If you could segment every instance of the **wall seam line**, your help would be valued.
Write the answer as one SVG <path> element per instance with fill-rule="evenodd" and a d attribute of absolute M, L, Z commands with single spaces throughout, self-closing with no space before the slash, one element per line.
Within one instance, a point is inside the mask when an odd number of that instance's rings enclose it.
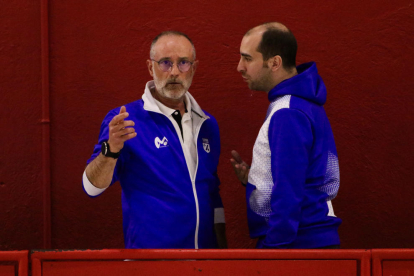
<path fill-rule="evenodd" d="M 50 156 L 50 113 L 49 72 L 49 35 L 48 0 L 41 0 L 41 5 L 40 9 L 41 13 L 41 54 L 42 102 L 42 117 L 41 121 L 42 131 L 42 159 L 43 205 L 43 246 L 45 250 L 51 248 L 51 179 Z"/>

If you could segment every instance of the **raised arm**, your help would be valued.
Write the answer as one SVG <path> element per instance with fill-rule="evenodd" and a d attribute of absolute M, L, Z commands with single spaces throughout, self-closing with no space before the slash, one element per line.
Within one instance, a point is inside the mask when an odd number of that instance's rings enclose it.
<path fill-rule="evenodd" d="M 118 115 L 114 116 L 108 125 L 109 131 L 109 137 L 107 142 L 109 145 L 109 150 L 113 153 L 117 153 L 121 151 L 124 145 L 124 142 L 137 136 L 134 127 L 135 123 L 130 120 L 124 120 L 130 115 L 126 110 L 125 106 L 122 106 Z M 85 172 L 88 179 L 95 187 L 102 189 L 108 187 L 111 183 L 117 159 L 111 157 L 107 157 L 100 153 L 86 168 Z"/>

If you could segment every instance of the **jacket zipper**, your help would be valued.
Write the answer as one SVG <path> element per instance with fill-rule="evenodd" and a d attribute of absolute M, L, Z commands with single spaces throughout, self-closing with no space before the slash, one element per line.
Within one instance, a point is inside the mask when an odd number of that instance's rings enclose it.
<path fill-rule="evenodd" d="M 195 249 L 199 249 L 198 246 L 198 241 L 199 221 L 199 206 L 196 188 L 195 183 L 195 179 L 197 174 L 198 168 L 199 159 L 198 152 L 198 147 L 197 143 L 199 132 L 201 128 L 201 126 L 206 119 L 204 118 L 202 118 L 197 128 L 195 136 L 195 143 L 196 147 L 197 159 L 195 171 L 193 177 L 193 179 L 191 179 L 192 183 L 193 190 L 196 206 L 196 215 L 197 219 L 196 220 L 195 239 Z"/>
<path fill-rule="evenodd" d="M 201 117 L 201 119 L 197 127 L 195 135 L 195 144 L 196 148 L 197 160 L 196 166 L 193 178 L 191 178 L 191 174 L 188 167 L 187 160 L 186 163 L 187 167 L 190 177 L 192 184 L 193 192 L 195 200 L 196 208 L 196 221 L 195 238 L 194 243 L 195 241 L 195 249 L 199 249 L 198 246 L 198 241 L 199 221 L 199 206 L 196 188 L 195 185 L 195 179 L 197 174 L 198 168 L 199 159 L 198 154 L 198 150 L 197 141 L 199 133 L 201 126 L 206 119 L 206 118 L 199 116 Z M 147 110 L 149 111 L 153 111 L 153 112 L 161 114 L 168 118 L 164 113 L 156 111 L 157 110 Z M 183 141 L 182 141 L 180 136 L 177 134 L 180 141 L 182 148 L 183 146 Z"/>

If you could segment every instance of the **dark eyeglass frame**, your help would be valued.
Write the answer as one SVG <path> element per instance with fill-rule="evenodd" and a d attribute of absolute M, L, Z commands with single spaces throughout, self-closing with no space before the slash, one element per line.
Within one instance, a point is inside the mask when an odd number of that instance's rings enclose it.
<path fill-rule="evenodd" d="M 150 59 L 153 61 L 157 63 L 160 68 L 163 72 L 167 72 L 171 70 L 175 63 L 168 59 L 162 59 L 158 61 L 154 60 L 156 59 Z M 195 62 L 188 61 L 190 60 L 182 59 L 184 60 L 180 60 L 177 64 L 176 62 L 177 68 L 178 68 L 180 72 L 184 73 L 190 70 L 190 69 L 194 63 Z M 180 64 L 181 62 L 185 62 L 190 64 L 191 65 L 187 68 L 189 69 L 183 70 L 181 67 L 180 69 Z M 163 68 L 163 65 L 159 64 L 162 62 L 166 62 L 169 64 L 168 68 Z"/>

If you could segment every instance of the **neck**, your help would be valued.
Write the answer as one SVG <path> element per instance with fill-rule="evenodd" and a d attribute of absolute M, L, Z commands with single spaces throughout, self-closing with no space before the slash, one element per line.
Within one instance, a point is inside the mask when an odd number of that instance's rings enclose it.
<path fill-rule="evenodd" d="M 170 108 L 175 110 L 179 110 L 182 116 L 185 112 L 185 108 L 184 101 L 185 93 L 181 98 L 177 99 L 173 99 L 162 96 L 155 88 L 150 90 L 150 91 L 153 97 L 164 105 Z"/>
<path fill-rule="evenodd" d="M 287 71 L 283 69 L 281 72 L 281 74 L 274 78 L 274 83 L 273 81 L 272 86 L 267 93 L 277 85 L 283 81 L 291 78 L 297 75 L 297 70 L 295 67 L 293 70 L 289 71 Z"/>

